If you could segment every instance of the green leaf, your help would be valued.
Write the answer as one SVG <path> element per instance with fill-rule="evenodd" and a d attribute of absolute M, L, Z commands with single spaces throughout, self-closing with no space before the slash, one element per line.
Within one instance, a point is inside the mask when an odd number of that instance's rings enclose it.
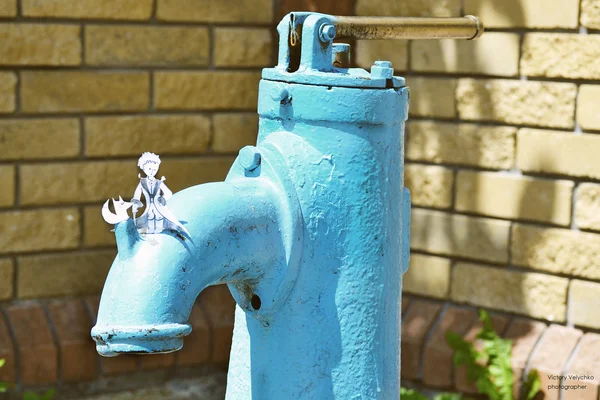
<path fill-rule="evenodd" d="M 8 384 L 5 382 L 0 382 L 0 393 L 2 393 L 6 392 L 8 388 Z"/>
<path fill-rule="evenodd" d="M 455 351 L 453 360 L 456 366 L 465 365 L 469 381 L 474 382 L 480 394 L 484 394 L 491 400 L 513 400 L 513 386 L 514 380 L 511 361 L 512 341 L 501 338 L 494 329 L 491 318 L 485 310 L 479 310 L 479 317 L 483 326 L 476 336 L 483 350 L 478 351 L 473 344 L 466 341 L 458 334 L 450 332 L 446 335 L 447 344 Z"/>
<path fill-rule="evenodd" d="M 457 393 L 442 393 L 433 397 L 433 400 L 463 400 L 463 396 L 461 394 Z"/>
<path fill-rule="evenodd" d="M 485 310 L 481 309 L 479 311 L 479 318 L 483 325 L 483 327 L 482 331 L 486 334 L 490 334 L 495 337 L 497 337 L 497 335 L 493 326 L 491 319 L 489 315 Z"/>
<path fill-rule="evenodd" d="M 0 359 L 0 368 L 5 365 L 6 361 L 5 359 Z"/>
<path fill-rule="evenodd" d="M 23 396 L 23 400 L 40 400 L 39 396 L 36 394 L 32 392 L 24 392 Z"/>
<path fill-rule="evenodd" d="M 538 372 L 535 370 L 530 370 L 526 377 L 525 381 L 523 385 L 523 391 L 525 394 L 525 400 L 529 400 L 533 399 L 540 390 L 541 384 Z"/>
<path fill-rule="evenodd" d="M 401 387 L 400 392 L 400 399 L 403 400 L 428 400 L 427 398 L 415 390 L 413 389 L 408 389 Z"/>
<path fill-rule="evenodd" d="M 55 394 L 55 389 L 51 388 L 43 395 L 41 400 L 52 400 Z"/>

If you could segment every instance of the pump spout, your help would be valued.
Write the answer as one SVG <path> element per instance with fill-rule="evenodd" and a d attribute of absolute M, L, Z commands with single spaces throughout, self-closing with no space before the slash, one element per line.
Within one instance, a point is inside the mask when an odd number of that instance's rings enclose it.
<path fill-rule="evenodd" d="M 289 225 L 289 216 L 280 208 L 282 196 L 287 199 L 288 195 L 267 178 L 242 177 L 223 182 L 199 185 L 175 194 L 169 201 L 169 206 L 191 234 L 187 237 L 168 231 L 158 234 L 142 235 L 140 239 L 131 219 L 116 224 L 115 231 L 119 252 L 113 263 L 102 293 L 96 326 L 92 330 L 92 336 L 97 345 L 97 351 L 104 356 L 115 356 L 122 353 L 164 353 L 179 350 L 183 345 L 183 337 L 191 332 L 191 327 L 186 323 L 196 297 L 207 286 L 226 283 L 240 289 L 236 294 L 238 303 L 250 307 L 252 295 L 260 289 L 259 281 L 265 277 L 277 278 L 287 260 L 285 225 Z M 229 175 L 239 175 L 240 166 L 235 163 Z"/>

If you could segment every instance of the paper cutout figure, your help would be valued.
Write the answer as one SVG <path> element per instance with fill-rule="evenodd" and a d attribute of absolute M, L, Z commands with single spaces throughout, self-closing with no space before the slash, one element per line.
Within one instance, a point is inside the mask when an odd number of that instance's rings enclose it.
<path fill-rule="evenodd" d="M 112 199 L 114 208 L 117 214 L 111 212 L 109 208 L 109 199 L 105 202 L 102 208 L 102 215 L 104 219 L 107 223 L 114 224 L 125 221 L 125 220 L 129 219 L 129 215 L 127 213 L 127 209 L 133 205 L 131 202 L 126 202 L 119 195 L 119 199 L 117 202 L 114 198 Z"/>
<path fill-rule="evenodd" d="M 169 229 L 183 232 L 189 236 L 189 232 L 177 219 L 174 215 L 167 207 L 167 200 L 172 196 L 172 192 L 164 183 L 166 179 L 164 176 L 159 180 L 154 177 L 158 171 L 161 161 L 158 155 L 150 152 L 144 152 L 138 161 L 138 166 L 146 173 L 146 178 L 140 178 L 140 182 L 137 187 L 131 200 L 134 219 L 137 228 L 149 234 L 159 233 L 166 229 Z M 135 218 L 138 209 L 142 206 L 141 197 L 143 193 L 146 203 L 146 208 L 139 218 Z"/>

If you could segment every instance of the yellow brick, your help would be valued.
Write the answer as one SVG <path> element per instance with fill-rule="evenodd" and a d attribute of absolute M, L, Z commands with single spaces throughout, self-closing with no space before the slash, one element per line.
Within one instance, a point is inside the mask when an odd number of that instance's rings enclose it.
<path fill-rule="evenodd" d="M 566 318 L 566 307 L 568 279 L 536 273 L 510 271 L 499 268 L 494 268 L 468 263 L 459 263 L 454 267 L 451 291 L 451 297 L 453 301 L 462 302 L 478 306 L 522 314 L 551 321 L 564 322 Z"/>
<path fill-rule="evenodd" d="M 0 166 L 0 188 L 2 188 L 0 191 L 0 207 L 9 207 L 14 205 L 15 199 L 15 167 L 7 165 L 5 166 Z"/>
<path fill-rule="evenodd" d="M 411 191 L 411 202 L 413 205 L 437 208 L 450 208 L 452 199 L 453 172 L 449 169 L 443 167 L 414 164 L 406 164 L 404 172 L 405 186 Z"/>
<path fill-rule="evenodd" d="M 101 205 L 96 205 L 92 206 L 86 206 L 84 209 L 84 244 L 89 247 L 110 246 L 116 246 L 115 233 L 110 231 L 115 227 L 106 223 L 101 214 Z M 129 193 L 128 193 L 127 199 L 131 198 Z"/>
<path fill-rule="evenodd" d="M 12 211 L 0 212 L 0 217 L 2 221 L 0 225 L 0 253 L 13 252 L 24 252 L 55 249 L 66 249 L 78 247 L 80 235 L 79 221 L 81 216 L 76 208 L 59 209 L 40 210 L 30 211 Z M 54 175 L 53 180 L 58 178 Z"/>
<path fill-rule="evenodd" d="M 128 195 L 130 199 L 137 184 L 138 169 L 135 160 L 129 161 L 99 162 L 77 162 L 22 165 L 20 175 L 21 201 L 23 205 L 31 205 L 103 201 L 110 197 L 115 197 Z"/>
<path fill-rule="evenodd" d="M 571 280 L 569 287 L 569 322 L 576 325 L 596 329 L 600 329 L 600 283 L 578 280 Z"/>
<path fill-rule="evenodd" d="M 205 22 L 235 22 L 258 23 L 273 23 L 273 7 L 272 0 L 232 0 L 210 1 L 188 0 L 158 0 L 157 7 L 157 18 L 161 20 Z"/>
<path fill-rule="evenodd" d="M 600 79 L 600 36 L 594 35 L 563 34 L 547 33 L 532 33 L 525 35 L 523 46 L 523 54 L 521 60 L 521 73 L 525 75 L 534 76 L 552 77 L 578 79 Z"/>
<path fill-rule="evenodd" d="M 460 16 L 460 0 L 425 0 L 421 1 L 407 0 L 397 0 L 393 1 L 381 0 L 357 0 L 356 5 L 356 14 L 367 16 L 421 16 L 425 17 L 430 16 L 443 17 Z"/>
<path fill-rule="evenodd" d="M 585 177 L 600 179 L 600 141 L 600 136 L 592 134 L 575 135 L 565 132 L 530 129 L 519 129 L 517 137 L 517 168 L 526 171 Z"/>
<path fill-rule="evenodd" d="M 207 28 L 203 27 L 112 26 L 103 25 L 88 25 L 85 32 L 86 36 L 85 44 L 86 58 L 87 63 L 93 65 L 137 66 L 141 65 L 156 66 L 201 66 L 208 65 L 210 44 Z"/>
<path fill-rule="evenodd" d="M 532 220 L 552 223 L 565 226 L 570 223 L 572 190 L 574 185 L 572 181 L 536 179 L 527 177 L 499 173 L 460 171 L 457 176 L 456 195 L 456 210 L 500 218 Z"/>
<path fill-rule="evenodd" d="M 407 272 L 403 277 L 403 292 L 412 293 L 418 295 L 443 299 L 448 296 L 450 281 L 450 260 L 444 258 L 415 254 L 411 254 L 410 259 L 410 266 Z"/>
<path fill-rule="evenodd" d="M 510 222 L 483 218 L 478 218 L 420 209 L 413 209 L 411 213 L 412 218 L 411 225 L 411 249 L 437 254 L 500 262 L 508 262 L 508 243 Z"/>
<path fill-rule="evenodd" d="M 71 158 L 79 155 L 80 149 L 79 124 L 77 119 L 66 119 L 51 118 L 47 119 L 15 119 L 0 120 L 0 158 L 5 160 L 57 158 Z"/>
<path fill-rule="evenodd" d="M 572 128 L 574 124 L 573 118 L 575 105 L 576 85 L 569 83 L 541 82 L 509 80 L 478 80 L 465 78 L 459 80 L 456 92 L 458 112 L 460 119 L 496 121 L 511 124 L 520 124 L 564 128 Z"/>
<path fill-rule="evenodd" d="M 16 16 L 17 12 L 17 0 L 0 0 L 0 16 L 5 17 L 12 17 Z"/>
<path fill-rule="evenodd" d="M 591 183 L 583 183 L 578 186 L 575 205 L 575 220 L 577 227 L 584 229 L 588 229 L 600 231 L 600 185 Z"/>
<path fill-rule="evenodd" d="M 556 228 L 546 228 L 517 224 L 513 226 L 511 248 L 513 264 L 558 274 L 562 274 L 594 279 L 600 279 L 600 235 Z"/>
<path fill-rule="evenodd" d="M 478 39 L 469 41 L 463 40 L 428 40 L 414 41 L 411 45 L 411 69 L 415 71 L 426 72 L 468 73 L 504 76 L 514 76 L 518 75 L 519 52 L 520 46 L 518 34 L 489 32 Z"/>
<path fill-rule="evenodd" d="M 164 109 L 255 109 L 258 96 L 258 84 L 260 80 L 260 73 L 250 72 L 222 72 L 201 71 L 197 72 L 155 72 L 155 103 L 157 108 Z"/>
<path fill-rule="evenodd" d="M 206 157 L 198 159 L 169 160 L 159 172 L 165 175 L 169 180 L 169 187 L 175 192 L 186 188 L 192 186 L 209 182 L 216 182 L 224 180 L 235 159 L 232 157 Z"/>
<path fill-rule="evenodd" d="M 36 165 L 23 165 L 20 172 L 21 194 L 21 201 L 23 205 L 34 205 L 104 201 L 109 198 L 121 196 L 126 199 L 130 199 L 139 181 L 137 177 L 138 173 L 137 160 L 133 159 L 129 161 L 119 161 L 77 162 Z M 216 158 L 210 158 L 171 160 L 163 158 L 160 169 L 156 176 L 166 176 L 166 185 L 174 192 L 196 184 L 212 181 L 219 181 L 224 179 L 233 161 L 230 157 Z M 61 177 L 60 181 L 55 177 Z"/>
<path fill-rule="evenodd" d="M 91 117 L 85 119 L 86 143 L 86 155 L 95 157 L 100 156 L 106 156 L 127 155 L 138 156 L 145 151 L 151 151 L 160 155 L 173 154 L 197 154 L 207 151 L 210 138 L 210 118 L 205 116 L 178 115 L 176 116 L 138 116 L 116 117 Z"/>
<path fill-rule="evenodd" d="M 85 19 L 108 19 L 139 20 L 150 19 L 152 14 L 153 0 L 22 0 L 23 15 L 30 17 L 51 17 Z"/>
<path fill-rule="evenodd" d="M 0 36 L 2 40 L 0 44 L 0 58 L 5 65 L 36 65 L 69 66 L 81 64 L 81 54 L 80 27 L 72 25 L 46 24 L 25 24 L 9 23 L 0 25 Z"/>
<path fill-rule="evenodd" d="M 214 34 L 214 63 L 217 67 L 236 66 L 257 66 L 259 67 L 271 65 L 271 48 L 272 34 L 269 29 L 261 28 L 216 28 Z"/>
<path fill-rule="evenodd" d="M 0 113 L 9 113 L 15 111 L 16 97 L 16 90 L 17 78 L 15 73 L 9 72 L 0 72 Z"/>
<path fill-rule="evenodd" d="M 453 118 L 456 117 L 456 106 L 454 93 L 456 89 L 456 80 L 452 79 L 424 78 L 422 77 L 412 77 L 405 80 L 410 89 L 410 103 L 409 114 L 412 116 L 435 117 Z"/>
<path fill-rule="evenodd" d="M 57 296 L 100 294 L 108 273 L 116 254 L 116 250 L 75 253 L 64 253 L 18 257 L 18 283 L 17 294 L 18 298 L 39 298 Z"/>
<path fill-rule="evenodd" d="M 257 141 L 258 123 L 258 117 L 256 113 L 239 113 L 237 114 L 225 113 L 223 114 L 216 114 L 213 116 L 214 132 L 214 136 L 212 144 L 212 150 L 216 152 L 236 152 L 246 145 L 255 145 Z"/>
<path fill-rule="evenodd" d="M 512 127 L 498 127 L 423 121 L 409 121 L 406 150 L 406 158 L 412 160 L 475 166 L 498 169 L 511 169 L 514 164 L 514 158 L 515 138 L 517 129 Z"/>
<path fill-rule="evenodd" d="M 6 258 L 2 258 L 0 261 L 0 300 L 7 300 L 12 298 L 14 291 L 13 285 L 14 269 L 13 263 L 11 259 Z"/>
<path fill-rule="evenodd" d="M 596 0 L 581 0 L 581 13 L 580 20 L 581 24 L 589 28 L 596 29 L 600 29 L 600 3 Z"/>
<path fill-rule="evenodd" d="M 578 124 L 584 129 L 600 130 L 600 113 L 598 109 L 598 99 L 600 99 L 600 85 L 581 85 L 579 88 L 579 92 L 577 100 L 577 116 L 576 116 Z"/>
<path fill-rule="evenodd" d="M 579 0 L 562 0 L 558 2 L 554 2 L 550 5 L 546 0 L 506 0 L 500 3 L 496 0 L 465 0 L 464 7 L 464 13 L 478 16 L 487 28 L 509 28 L 516 27 L 539 28 L 576 28 L 579 10 L 578 7 Z"/>
<path fill-rule="evenodd" d="M 374 62 L 378 60 L 386 60 L 391 62 L 395 71 L 406 71 L 408 68 L 408 41 L 404 40 L 357 40 L 355 45 L 351 52 L 355 53 L 354 60 L 356 65 L 369 71 Z"/>
<path fill-rule="evenodd" d="M 149 74 L 145 72 L 124 72 L 42 71 L 24 71 L 21 75 L 22 110 L 26 112 L 81 112 L 138 111 L 147 110 L 149 103 Z"/>

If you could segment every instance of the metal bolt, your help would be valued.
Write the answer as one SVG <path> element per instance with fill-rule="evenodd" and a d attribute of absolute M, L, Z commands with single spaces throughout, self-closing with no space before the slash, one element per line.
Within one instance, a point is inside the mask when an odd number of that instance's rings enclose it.
<path fill-rule="evenodd" d="M 387 61 L 375 61 L 374 65 L 371 68 L 371 78 L 389 79 L 392 79 L 393 77 L 394 70 L 393 70 L 391 62 Z"/>
<path fill-rule="evenodd" d="M 378 60 L 374 62 L 374 65 L 379 67 L 392 68 L 392 63 L 389 61 Z"/>
<path fill-rule="evenodd" d="M 246 171 L 250 172 L 255 170 L 261 163 L 261 155 L 258 149 L 254 146 L 246 146 L 240 150 L 238 157 L 239 162 Z"/>
<path fill-rule="evenodd" d="M 333 65 L 339 68 L 349 68 L 350 62 L 350 45 L 343 43 L 334 43 L 332 46 Z"/>
<path fill-rule="evenodd" d="M 319 37 L 322 42 L 326 43 L 331 41 L 335 38 L 336 34 L 336 29 L 334 25 L 327 24 L 323 24 L 325 25 L 322 25 L 319 33 Z"/>
<path fill-rule="evenodd" d="M 278 101 L 279 102 L 285 100 L 289 97 L 289 93 L 287 89 L 286 88 L 276 84 L 270 90 L 270 96 L 274 101 Z"/>

